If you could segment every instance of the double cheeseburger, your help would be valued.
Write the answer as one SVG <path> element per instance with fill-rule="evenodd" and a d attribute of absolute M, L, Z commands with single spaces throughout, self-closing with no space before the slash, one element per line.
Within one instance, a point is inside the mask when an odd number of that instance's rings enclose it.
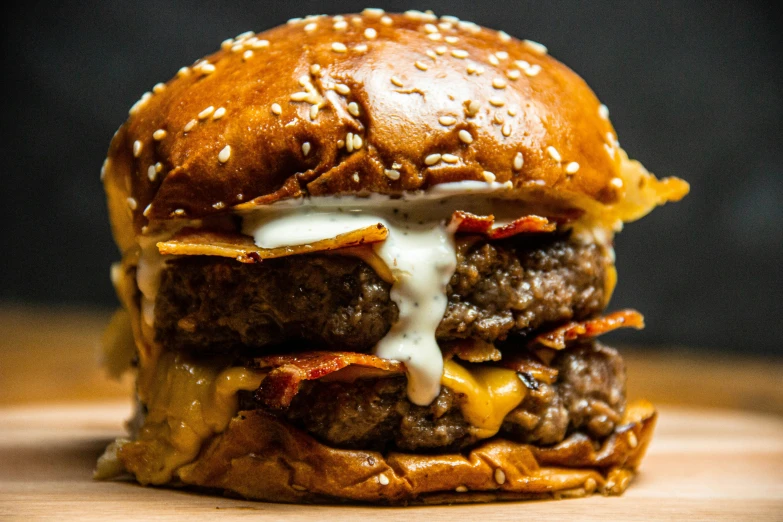
<path fill-rule="evenodd" d="M 223 42 L 219 51 L 185 68 L 141 98 L 114 137 L 103 172 L 113 233 L 123 257 L 111 273 L 122 305 L 106 333 L 106 360 L 116 374 L 131 365 L 137 374 L 137 413 L 129 423 L 130 436 L 112 443 L 98 463 L 97 478 L 129 473 L 144 485 L 187 485 L 254 499 L 288 502 L 352 501 L 391 504 L 508 500 L 621 493 L 628 486 L 651 438 L 656 412 L 648 402 L 626 404 L 624 363 L 617 352 L 594 338 L 617 327 L 643 327 L 642 317 L 631 309 L 604 314 L 616 281 L 612 234 L 658 205 L 684 197 L 689 185 L 678 178 L 657 179 L 620 149 L 606 109 L 579 76 L 549 56 L 545 46 L 455 19 L 416 11 L 398 15 L 371 8 L 358 15 L 304 17 L 260 34 L 246 33 Z"/>

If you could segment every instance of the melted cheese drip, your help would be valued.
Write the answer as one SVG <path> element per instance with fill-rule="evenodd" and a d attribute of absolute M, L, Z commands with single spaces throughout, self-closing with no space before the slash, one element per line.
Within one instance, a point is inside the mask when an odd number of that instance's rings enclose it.
<path fill-rule="evenodd" d="M 496 434 L 501 427 L 505 416 L 519 405 L 526 396 L 527 389 L 514 370 L 481 365 L 469 370 L 452 360 L 444 362 L 444 371 L 441 381 L 443 385 L 465 396 L 461 409 L 464 417 L 472 425 L 471 432 L 479 438 L 487 438 Z"/>
<path fill-rule="evenodd" d="M 136 441 L 126 444 L 119 452 L 129 454 L 129 469 L 142 484 L 161 484 L 170 481 L 176 469 L 194 460 L 198 454 L 204 441 L 215 434 L 225 430 L 238 408 L 237 395 L 238 390 L 256 390 L 263 379 L 263 374 L 244 367 L 227 367 L 222 361 L 209 360 L 197 363 L 180 354 L 168 352 L 161 355 L 154 367 L 140 369 L 138 388 L 139 399 L 147 408 L 147 416 Z"/>

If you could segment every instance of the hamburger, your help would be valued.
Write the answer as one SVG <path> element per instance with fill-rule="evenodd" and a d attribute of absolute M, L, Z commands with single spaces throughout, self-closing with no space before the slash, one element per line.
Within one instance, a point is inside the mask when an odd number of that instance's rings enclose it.
<path fill-rule="evenodd" d="M 616 281 L 612 235 L 659 204 L 683 198 L 689 186 L 678 178 L 657 179 L 621 150 L 606 109 L 580 77 L 547 54 L 545 46 L 450 17 L 415 11 L 395 15 L 369 8 L 360 14 L 305 17 L 259 34 L 242 33 L 140 98 L 114 137 L 102 172 L 113 233 L 123 259 L 111 269 L 121 306 L 106 333 L 106 361 L 115 374 L 131 366 L 136 373 L 137 412 L 128 424 L 129 436 L 111 443 L 97 465 L 98 479 L 128 473 L 141 484 L 190 486 L 253 499 L 288 502 L 446 503 L 620 494 L 632 479 L 652 435 L 656 414 L 649 402 L 625 403 L 625 368 L 619 354 L 595 338 L 618 327 L 643 327 L 642 315 L 632 309 L 605 313 Z"/>

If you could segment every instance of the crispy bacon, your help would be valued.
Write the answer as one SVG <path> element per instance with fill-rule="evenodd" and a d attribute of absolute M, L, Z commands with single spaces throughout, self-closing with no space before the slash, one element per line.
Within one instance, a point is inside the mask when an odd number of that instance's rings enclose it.
<path fill-rule="evenodd" d="M 554 349 L 564 349 L 568 343 L 573 341 L 592 338 L 622 327 L 629 327 L 641 329 L 645 326 L 643 316 L 638 312 L 631 309 L 618 311 L 602 317 L 579 322 L 572 322 L 559 327 L 549 332 L 539 335 L 532 341 L 531 345 L 542 345 Z"/>
<path fill-rule="evenodd" d="M 527 379 L 523 378 L 523 382 L 529 387 L 537 387 L 536 381 L 544 382 L 548 384 L 552 384 L 556 381 L 558 374 L 558 370 L 537 359 L 533 353 L 526 352 L 515 353 L 505 356 L 498 364 L 505 368 L 513 370 L 531 379 Z"/>
<path fill-rule="evenodd" d="M 476 339 L 461 339 L 452 341 L 446 341 L 439 343 L 445 359 L 449 359 L 456 357 L 464 361 L 476 363 L 501 360 L 501 352 L 491 343 Z"/>
<path fill-rule="evenodd" d="M 302 381 L 320 379 L 331 380 L 352 381 L 357 379 L 374 378 L 405 373 L 405 366 L 402 362 L 384 359 L 368 354 L 349 352 L 308 352 L 286 355 L 277 355 L 258 358 L 254 360 L 259 369 L 271 369 L 256 392 L 256 398 L 271 408 L 281 409 L 288 406 L 298 392 Z"/>
<path fill-rule="evenodd" d="M 251 237 L 234 233 L 218 232 L 185 228 L 169 240 L 157 244 L 160 253 L 164 255 L 207 255 L 233 258 L 244 263 L 255 263 L 265 259 L 351 247 L 383 241 L 388 236 L 388 230 L 379 223 L 365 228 L 344 233 L 332 238 L 316 241 L 311 244 L 267 249 L 256 246 Z"/>
<path fill-rule="evenodd" d="M 494 227 L 495 219 L 493 215 L 485 216 L 479 216 L 465 211 L 455 211 L 452 215 L 449 226 L 454 228 L 458 233 L 464 233 L 481 234 L 490 239 L 502 239 L 522 233 L 531 233 L 554 232 L 557 224 L 541 216 L 531 215 L 521 217 L 512 222 L 502 226 Z"/>

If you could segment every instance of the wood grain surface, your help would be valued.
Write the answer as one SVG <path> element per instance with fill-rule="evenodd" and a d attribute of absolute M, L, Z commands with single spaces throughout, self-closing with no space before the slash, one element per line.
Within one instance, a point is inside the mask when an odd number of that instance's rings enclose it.
<path fill-rule="evenodd" d="M 629 370 L 629 396 L 649 398 L 659 405 L 661 413 L 657 431 L 640 474 L 623 497 L 483 505 L 401 508 L 299 506 L 241 501 L 178 490 L 147 488 L 128 482 L 92 482 L 91 473 L 96 459 L 108 442 L 123 433 L 122 422 L 129 415 L 131 379 L 118 383 L 106 380 L 97 366 L 99 338 L 109 314 L 90 310 L 54 310 L 0 305 L 0 480 L 0 519 L 115 519 L 252 518 L 256 520 L 388 520 L 429 518 L 434 521 L 471 518 L 480 521 L 542 520 L 552 522 L 563 520 L 783 520 L 783 385 L 783 365 L 780 359 L 760 359 L 712 354 L 674 347 L 623 351 Z"/>

